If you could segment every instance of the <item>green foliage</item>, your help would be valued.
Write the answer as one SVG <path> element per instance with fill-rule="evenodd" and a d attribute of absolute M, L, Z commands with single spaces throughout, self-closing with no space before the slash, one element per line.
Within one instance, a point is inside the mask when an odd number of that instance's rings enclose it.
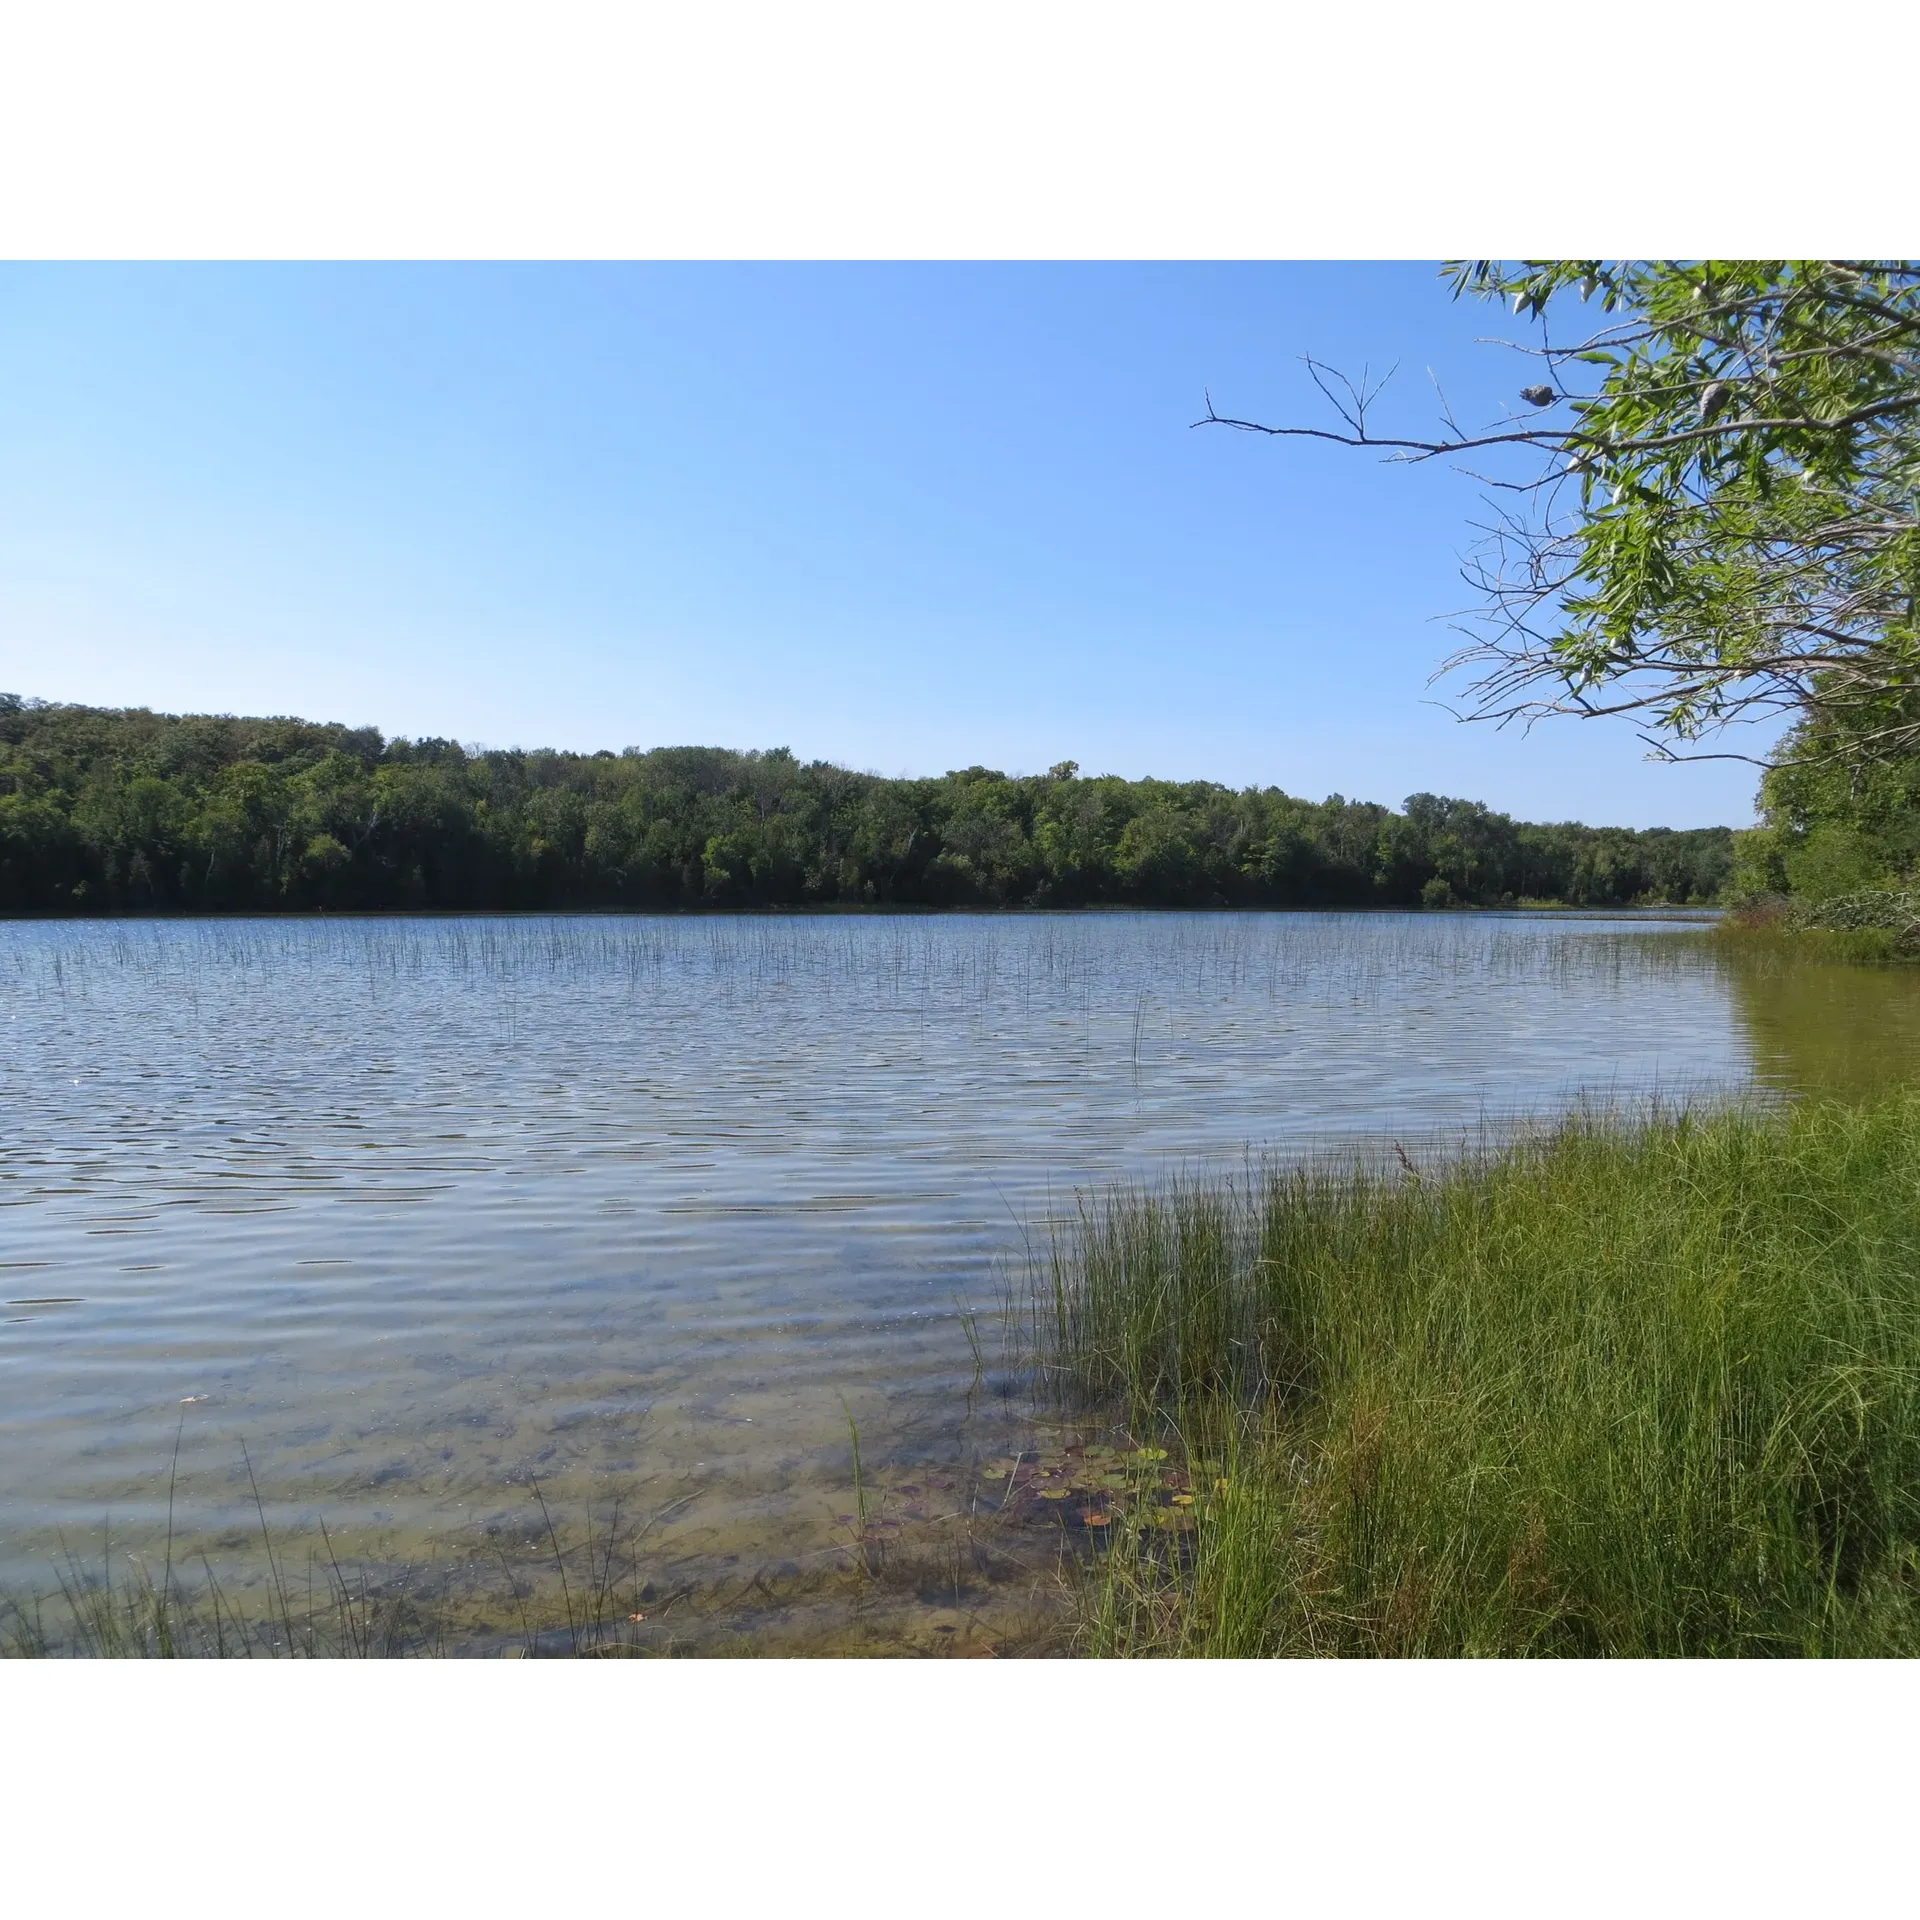
<path fill-rule="evenodd" d="M 1731 867 L 1727 829 L 1674 832 L 1517 823 L 1474 802 L 1416 794 L 1401 813 L 1338 796 L 1312 803 L 1277 790 L 1081 775 L 1070 761 L 1024 779 L 976 766 L 928 780 L 889 780 L 775 751 L 676 748 L 583 755 L 542 750 L 469 752 L 450 740 L 386 740 L 376 731 L 296 721 L 113 711 L 0 698 L 0 912 L 776 907 L 781 906 L 1351 906 L 1545 899 L 1595 905 L 1712 901 Z"/>
<path fill-rule="evenodd" d="M 1743 897 L 1775 893 L 1816 901 L 1873 890 L 1898 889 L 1920 881 L 1920 754 L 1881 754 L 1869 758 L 1836 748 L 1836 737 L 1847 730 L 1835 722 L 1810 722 L 1795 730 L 1779 763 L 1763 779 L 1760 797 L 1763 827 L 1737 838 L 1737 869 L 1732 890 Z"/>
<path fill-rule="evenodd" d="M 1065 1390 L 1183 1434 L 1191 1459 L 1221 1462 L 1190 1558 L 1156 1555 L 1149 1540 L 1119 1536 L 1088 1623 L 1097 1651 L 1675 1655 L 1920 1652 L 1920 1096 L 1905 1092 L 1867 1107 L 1811 1103 L 1783 1113 L 1574 1122 L 1495 1157 L 1445 1166 L 1280 1171 L 1246 1188 L 1203 1184 L 1090 1202 L 1040 1278 L 1038 1333 Z"/>
<path fill-rule="evenodd" d="M 1729 719 L 1772 709 L 1846 721 L 1823 744 L 1864 759 L 1920 742 L 1912 694 L 1920 681 L 1920 266 L 1905 261 L 1486 261 L 1455 266 L 1454 284 L 1546 321 L 1572 306 L 1586 338 L 1536 349 L 1551 380 L 1523 394 L 1532 411 L 1509 430 L 1458 444 L 1520 444 L 1549 452 L 1549 472 L 1528 490 L 1541 512 L 1503 528 L 1487 573 L 1495 630 L 1475 656 L 1493 667 L 1482 687 L 1493 712 L 1636 712 L 1666 736 L 1688 742 Z"/>

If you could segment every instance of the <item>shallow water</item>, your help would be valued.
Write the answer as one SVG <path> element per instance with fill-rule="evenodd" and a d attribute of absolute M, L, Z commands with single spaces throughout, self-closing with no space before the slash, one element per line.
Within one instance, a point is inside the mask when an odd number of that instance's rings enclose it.
<path fill-rule="evenodd" d="M 1920 1007 L 1908 978 L 1827 968 L 1815 989 L 1777 968 L 1751 980 L 1674 923 L 1553 916 L 1102 914 L 944 917 L 395 919 L 0 924 L 0 1586 L 45 1585 L 65 1546 L 104 1566 L 156 1548 L 171 1515 L 177 1551 L 245 1556 L 260 1537 L 249 1469 L 272 1529 L 380 1565 L 489 1547 L 535 1561 L 546 1549 L 530 1482 L 565 1526 L 598 1502 L 653 1521 L 644 1548 L 662 1583 L 795 1568 L 844 1548 L 854 1418 L 867 1461 L 909 1473 L 1007 1446 L 1029 1416 L 993 1334 L 994 1305 L 1043 1216 L 1085 1182 L 1356 1137 L 1437 1143 L 1574 1099 L 1852 1083 L 1920 1050 Z M 987 1345 L 978 1379 L 964 1309 Z"/>

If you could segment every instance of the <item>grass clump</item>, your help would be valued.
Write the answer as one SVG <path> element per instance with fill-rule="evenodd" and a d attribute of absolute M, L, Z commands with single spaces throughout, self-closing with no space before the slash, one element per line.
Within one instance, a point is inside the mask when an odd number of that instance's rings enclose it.
<path fill-rule="evenodd" d="M 256 1485 L 264 1568 L 224 1585 L 204 1553 L 197 1568 L 176 1562 L 170 1528 L 163 1563 L 155 1569 L 144 1555 L 111 1553 L 106 1528 L 97 1562 L 63 1547 L 52 1592 L 0 1593 L 0 1658 L 402 1658 L 486 1652 L 531 1656 L 601 1657 L 647 1650 L 635 1628 L 648 1621 L 656 1590 L 643 1571 L 640 1551 L 652 1524 L 624 1525 L 617 1502 L 603 1523 L 590 1508 L 565 1545 L 539 1483 L 529 1479 L 527 1491 L 550 1551 L 548 1562 L 516 1570 L 495 1541 L 496 1582 L 484 1554 L 432 1564 L 378 1568 L 341 1560 L 323 1519 L 301 1563 L 270 1534 Z"/>
<path fill-rule="evenodd" d="M 1718 945 L 1743 958 L 1772 958 L 1795 965 L 1809 961 L 1840 965 L 1889 966 L 1908 964 L 1919 956 L 1892 931 L 1881 928 L 1834 929 L 1771 923 L 1749 924 L 1728 919 L 1715 927 L 1711 936 Z"/>
<path fill-rule="evenodd" d="M 1879 889 L 1822 900 L 1754 899 L 1725 916 L 1714 928 L 1714 937 L 1722 946 L 1740 954 L 1775 954 L 1787 960 L 1822 960 L 1834 963 L 1876 966 L 1907 964 L 1920 960 L 1920 896 L 1907 889 Z"/>
<path fill-rule="evenodd" d="M 1427 1169 L 1356 1164 L 1273 1170 L 1248 1181 L 1117 1192 L 1085 1206 L 1038 1278 L 1035 1329 L 1059 1391 L 1177 1433 L 1194 1464 L 1195 1530 L 1177 1552 L 1144 1528 L 1118 1528 L 1091 1598 L 1085 1639 L 1098 1652 L 1588 1655 L 1911 1654 L 1920 1634 L 1920 1094 L 1875 1103 L 1623 1120 L 1582 1116 L 1495 1155 Z"/>

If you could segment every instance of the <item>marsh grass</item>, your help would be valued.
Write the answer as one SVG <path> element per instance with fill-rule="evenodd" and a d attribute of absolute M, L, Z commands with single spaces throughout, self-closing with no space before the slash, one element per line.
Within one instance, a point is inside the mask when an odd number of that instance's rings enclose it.
<path fill-rule="evenodd" d="M 342 1560 L 323 1518 L 292 1536 L 274 1534 L 257 1497 L 258 1549 L 249 1562 L 221 1573 L 204 1553 L 179 1562 L 171 1535 L 153 1555 L 117 1550 L 109 1517 L 95 1552 L 63 1547 L 48 1591 L 0 1595 L 0 1658 L 392 1658 L 464 1655 L 564 1658 L 790 1654 L 960 1656 L 1064 1651 L 1074 1582 L 1064 1578 L 1059 1528 L 1035 1529 L 1030 1511 L 1006 1515 L 1000 1486 L 987 1501 L 971 1465 L 873 1465 L 849 1416 L 855 1459 L 845 1537 L 810 1556 L 740 1568 L 730 1578 L 685 1578 L 685 1562 L 658 1551 L 652 1535 L 691 1495 L 631 1523 L 617 1502 L 601 1513 L 557 1514 L 537 1479 L 526 1481 L 527 1522 L 480 1549 L 415 1565 L 372 1567 Z"/>
<path fill-rule="evenodd" d="M 687 989 L 734 1006 L 803 987 L 822 1006 L 970 1009 L 1096 1008 L 1111 1028 L 1116 1053 L 1144 1070 L 1168 1012 L 1210 995 L 1340 1007 L 1399 995 L 1411 970 L 1470 966 L 1491 983 L 1585 984 L 1625 975 L 1663 981 L 1686 971 L 1685 930 L 1647 920 L 1568 943 L 1519 918 L 1392 911 L 1225 914 L 1125 912 L 1087 914 L 775 917 L 620 915 L 291 917 L 12 922 L 0 949 L 0 1003 L 24 1010 L 132 1002 L 177 1016 L 279 998 L 289 979 L 360 1007 L 425 987 L 449 1003 L 480 1001 L 507 1030 L 583 993 L 607 1010 Z"/>
<path fill-rule="evenodd" d="M 1720 950 L 1747 964 L 1771 964 L 1781 967 L 1803 967 L 1807 962 L 1878 967 L 1907 967 L 1920 958 L 1910 947 L 1903 947 L 1896 933 L 1886 928 L 1868 927 L 1841 929 L 1795 926 L 1777 920 L 1731 916 L 1712 927 L 1707 936 Z"/>
<path fill-rule="evenodd" d="M 343 1571 L 328 1545 L 325 1557 L 310 1556 L 300 1581 L 278 1563 L 263 1591 L 240 1595 L 223 1587 L 210 1561 L 197 1569 L 168 1567 L 158 1583 L 142 1558 L 128 1555 L 121 1571 L 105 1555 L 97 1568 L 68 1551 L 56 1569 L 56 1593 L 0 1598 L 0 1655 L 18 1658 L 388 1658 L 447 1652 L 446 1624 L 403 1577 L 382 1583 L 368 1573 Z"/>
<path fill-rule="evenodd" d="M 659 1593 L 644 1550 L 657 1515 L 630 1525 L 616 1502 L 602 1517 L 591 1510 L 563 1535 L 536 1480 L 525 1489 L 548 1555 L 539 1567 L 515 1566 L 496 1540 L 491 1558 L 501 1578 L 483 1578 L 484 1560 L 379 1568 L 342 1562 L 323 1517 L 303 1551 L 272 1534 L 255 1488 L 262 1554 L 252 1578 L 224 1582 L 205 1553 L 186 1566 L 175 1563 L 171 1523 L 158 1579 L 144 1554 L 113 1554 L 111 1519 L 103 1526 L 99 1559 L 84 1558 L 63 1542 L 51 1592 L 0 1595 L 0 1656 L 120 1658 L 396 1658 L 487 1651 L 533 1656 L 590 1657 L 647 1650 L 641 1626 L 683 1595 Z"/>
<path fill-rule="evenodd" d="M 1359 1162 L 1261 1170 L 1247 1179 L 1115 1192 L 1084 1204 L 1033 1275 L 1033 1327 L 1054 1393 L 1170 1435 L 1195 1463 L 1195 1534 L 1179 1555 L 1131 1523 L 1116 1530 L 1087 1601 L 1084 1642 L 1094 1652 L 1665 1655 L 1913 1653 L 1920 1633 L 1920 1094 L 1861 1106 L 1580 1116 L 1493 1153 L 1435 1165 Z"/>

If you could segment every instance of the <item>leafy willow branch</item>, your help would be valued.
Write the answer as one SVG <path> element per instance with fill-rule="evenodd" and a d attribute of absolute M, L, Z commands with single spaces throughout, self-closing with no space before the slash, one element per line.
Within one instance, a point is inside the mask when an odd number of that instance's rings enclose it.
<path fill-rule="evenodd" d="M 1269 424 L 1208 408 L 1196 425 L 1375 449 L 1408 463 L 1475 453 L 1538 458 L 1533 470 L 1476 473 L 1492 494 L 1519 501 L 1497 514 L 1465 568 L 1477 602 L 1463 620 L 1467 641 L 1440 670 L 1477 669 L 1470 717 L 1527 724 L 1551 714 L 1636 716 L 1661 757 L 1706 757 L 1678 751 L 1724 725 L 1789 714 L 1804 722 L 1791 736 L 1791 752 L 1861 759 L 1920 750 L 1920 269 L 1910 261 L 1479 262 L 1449 267 L 1454 292 L 1503 301 L 1539 326 L 1538 341 L 1508 342 L 1546 371 L 1519 393 L 1529 412 L 1468 432 L 1445 405 L 1439 434 L 1378 433 L 1371 418 L 1388 379 L 1353 378 L 1313 358 L 1307 369 L 1338 425 Z M 1574 345 L 1556 344 L 1547 321 L 1572 303 L 1586 328 Z"/>

